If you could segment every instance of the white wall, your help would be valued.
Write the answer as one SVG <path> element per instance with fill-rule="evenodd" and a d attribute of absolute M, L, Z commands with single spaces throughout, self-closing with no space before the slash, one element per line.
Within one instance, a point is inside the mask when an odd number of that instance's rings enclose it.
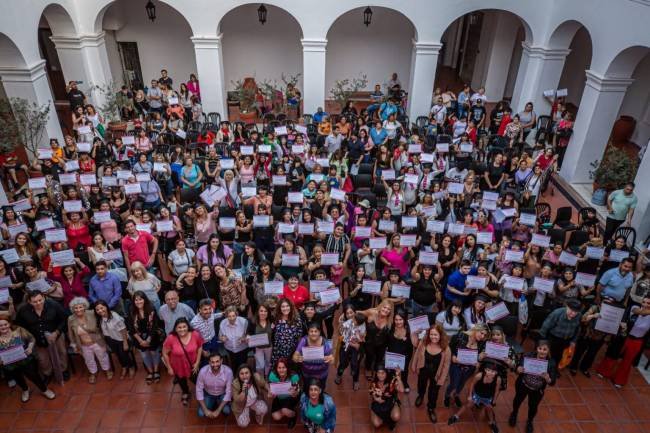
<path fill-rule="evenodd" d="M 193 42 L 189 39 L 192 35 L 190 27 L 182 16 L 173 9 L 162 2 L 156 2 L 156 19 L 153 23 L 147 19 L 144 6 L 147 0 L 130 0 L 113 6 L 107 11 L 104 17 L 104 21 L 111 28 L 119 27 L 114 33 L 116 41 L 129 42 L 137 42 L 144 83 L 149 86 L 151 78 L 159 78 L 161 69 L 166 68 L 174 81 L 174 88 L 178 89 L 179 82 L 188 80 L 190 73 L 196 73 L 196 65 Z M 107 39 L 107 47 L 113 76 L 118 85 L 122 83 L 122 75 L 120 61 L 116 46 L 110 41 L 110 35 Z"/>
<path fill-rule="evenodd" d="M 568 88 L 568 94 L 567 100 L 575 105 L 579 106 L 586 80 L 585 70 L 589 69 L 592 56 L 592 46 L 588 31 L 582 26 L 576 33 L 569 47 L 571 51 L 567 57 L 558 88 Z"/>
<path fill-rule="evenodd" d="M 363 9 L 358 9 L 347 13 L 336 20 L 328 33 L 325 86 L 327 99 L 332 98 L 329 92 L 336 80 L 356 78 L 363 73 L 367 75 L 368 81 L 367 90 L 372 90 L 376 83 L 383 84 L 389 80 L 391 73 L 396 72 L 405 90 L 409 87 L 412 41 L 414 34 L 413 26 L 405 17 L 398 13 L 390 10 L 377 7 L 373 7 L 372 23 L 367 28 L 363 23 Z"/>
<path fill-rule="evenodd" d="M 635 131 L 631 140 L 640 146 L 644 146 L 648 141 L 650 137 L 650 53 L 638 65 L 632 77 L 635 81 L 630 85 L 628 89 L 620 110 L 618 115 L 628 115 L 634 117 L 637 122 Z"/>
<path fill-rule="evenodd" d="M 249 4 L 240 7 L 227 14 L 223 19 L 220 25 L 222 35 L 223 58 L 226 89 L 231 90 L 233 86 L 230 81 L 242 80 L 247 77 L 254 77 L 258 84 L 267 79 L 271 81 L 275 80 L 284 88 L 281 78 L 283 73 L 287 76 L 302 74 L 302 59 L 301 30 L 298 22 L 282 9 L 267 5 L 267 22 L 263 25 L 259 23 L 257 9 L 260 4 Z M 302 76 L 297 87 L 302 88 Z"/>

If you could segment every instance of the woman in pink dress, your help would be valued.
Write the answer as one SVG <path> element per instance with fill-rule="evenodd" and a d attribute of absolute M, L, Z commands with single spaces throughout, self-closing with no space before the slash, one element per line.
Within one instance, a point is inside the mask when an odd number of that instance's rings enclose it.
<path fill-rule="evenodd" d="M 188 89 L 191 93 L 192 94 L 196 96 L 200 99 L 200 89 L 199 82 L 195 74 L 190 74 L 190 79 L 186 84 Z"/>
<path fill-rule="evenodd" d="M 410 260 L 414 257 L 414 253 L 410 247 L 400 247 L 400 243 L 401 237 L 399 233 L 394 233 L 391 237 L 387 248 L 382 251 L 380 259 L 384 265 L 384 274 L 387 275 L 391 269 L 397 269 L 402 277 L 406 276 L 409 272 L 409 266 Z"/>
<path fill-rule="evenodd" d="M 167 368 L 169 374 L 175 377 L 182 391 L 181 401 L 184 406 L 189 406 L 190 394 L 188 379 L 194 373 L 198 374 L 199 367 L 201 359 L 202 347 L 204 341 L 199 332 L 192 330 L 190 324 L 186 318 L 182 317 L 175 322 L 173 331 L 168 335 L 164 341 L 162 355 L 163 361 Z"/>

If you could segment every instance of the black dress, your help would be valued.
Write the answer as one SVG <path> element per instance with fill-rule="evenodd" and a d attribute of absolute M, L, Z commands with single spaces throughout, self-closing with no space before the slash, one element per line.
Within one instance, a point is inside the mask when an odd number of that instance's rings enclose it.
<path fill-rule="evenodd" d="M 401 375 L 402 382 L 405 388 L 409 388 L 408 381 L 408 375 L 409 367 L 414 349 L 408 333 L 406 334 L 404 339 L 401 339 L 395 336 L 393 331 L 391 332 L 388 337 L 386 352 L 397 353 L 405 356 L 405 368 L 402 370 Z"/>

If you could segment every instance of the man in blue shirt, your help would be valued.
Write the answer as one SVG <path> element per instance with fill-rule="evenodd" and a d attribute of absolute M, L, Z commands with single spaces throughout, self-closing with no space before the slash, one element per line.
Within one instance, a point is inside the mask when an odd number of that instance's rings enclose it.
<path fill-rule="evenodd" d="M 471 269 L 471 263 L 467 260 L 463 260 L 460 265 L 459 268 L 450 275 L 447 282 L 447 287 L 444 292 L 444 296 L 447 301 L 452 302 L 456 300 L 460 300 L 464 302 L 471 290 L 466 288 L 466 283 L 467 277 L 470 273 Z"/>
<path fill-rule="evenodd" d="M 393 98 L 392 100 L 392 98 L 387 101 L 381 104 L 379 112 L 380 118 L 383 121 L 387 120 L 390 116 L 390 115 L 394 114 L 397 115 L 398 109 Z"/>
<path fill-rule="evenodd" d="M 631 271 L 634 265 L 634 260 L 628 257 L 621 261 L 619 267 L 608 270 L 601 277 L 597 286 L 597 303 L 600 302 L 601 297 L 606 297 L 611 298 L 619 302 L 626 302 L 629 295 L 629 290 L 632 286 L 634 282 L 634 277 Z"/>
<path fill-rule="evenodd" d="M 321 123 L 324 117 L 328 116 L 329 115 L 325 112 L 324 111 L 322 107 L 318 107 L 316 113 L 314 113 L 313 118 L 314 122 L 318 124 L 319 123 Z"/>
<path fill-rule="evenodd" d="M 100 299 L 106 302 L 110 309 L 120 313 L 123 311 L 121 303 L 121 298 L 122 292 L 121 283 L 118 277 L 107 272 L 107 265 L 105 261 L 99 260 L 95 265 L 96 274 L 90 279 L 89 286 L 89 299 L 91 302 L 95 302 Z"/>

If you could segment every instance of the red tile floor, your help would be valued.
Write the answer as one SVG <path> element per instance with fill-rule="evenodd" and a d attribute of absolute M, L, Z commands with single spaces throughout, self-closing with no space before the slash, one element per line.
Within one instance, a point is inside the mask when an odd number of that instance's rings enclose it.
<path fill-rule="evenodd" d="M 145 385 L 142 369 L 133 380 L 119 380 L 117 376 L 110 382 L 100 375 L 96 384 L 88 384 L 79 359 L 77 359 L 77 374 L 63 386 L 53 386 L 58 398 L 50 402 L 36 393 L 27 404 L 21 404 L 19 390 L 0 385 L 0 432 L 99 433 L 215 433 L 243 431 L 234 424 L 232 419 L 205 420 L 197 417 L 195 400 L 189 409 L 180 404 L 180 392 L 166 375 L 160 384 Z M 535 433 L 650 433 L 650 386 L 635 369 L 629 384 L 619 391 L 609 383 L 594 376 L 590 379 L 579 374 L 573 378 L 565 371 L 554 387 L 548 388 L 535 422 Z M 437 412 L 439 422 L 434 425 L 430 423 L 425 408 L 414 408 L 416 378 L 412 376 L 409 381 L 412 388 L 411 394 L 402 397 L 402 419 L 395 430 L 400 433 L 486 433 L 490 431 L 485 420 L 476 413 L 464 415 L 460 422 L 453 426 L 447 426 L 446 421 L 452 412 L 439 402 Z M 346 376 L 341 386 L 336 386 L 331 376 L 327 387 L 337 405 L 337 433 L 370 433 L 374 431 L 370 424 L 369 399 L 362 379 L 362 390 L 353 391 L 350 377 Z M 514 377 L 510 377 L 510 387 L 498 397 L 496 409 L 497 419 L 501 431 L 505 433 L 524 433 L 525 424 L 525 403 L 520 412 L 517 428 L 508 427 L 507 420 L 512 404 Z M 246 428 L 246 433 L 287 432 L 286 424 L 268 423 L 268 417 L 266 425 Z M 556 190 L 553 196 L 549 194 L 542 199 L 555 207 L 567 205 L 568 201 Z M 303 431 L 299 424 L 293 431 Z M 377 431 L 388 432 L 385 426 Z"/>

